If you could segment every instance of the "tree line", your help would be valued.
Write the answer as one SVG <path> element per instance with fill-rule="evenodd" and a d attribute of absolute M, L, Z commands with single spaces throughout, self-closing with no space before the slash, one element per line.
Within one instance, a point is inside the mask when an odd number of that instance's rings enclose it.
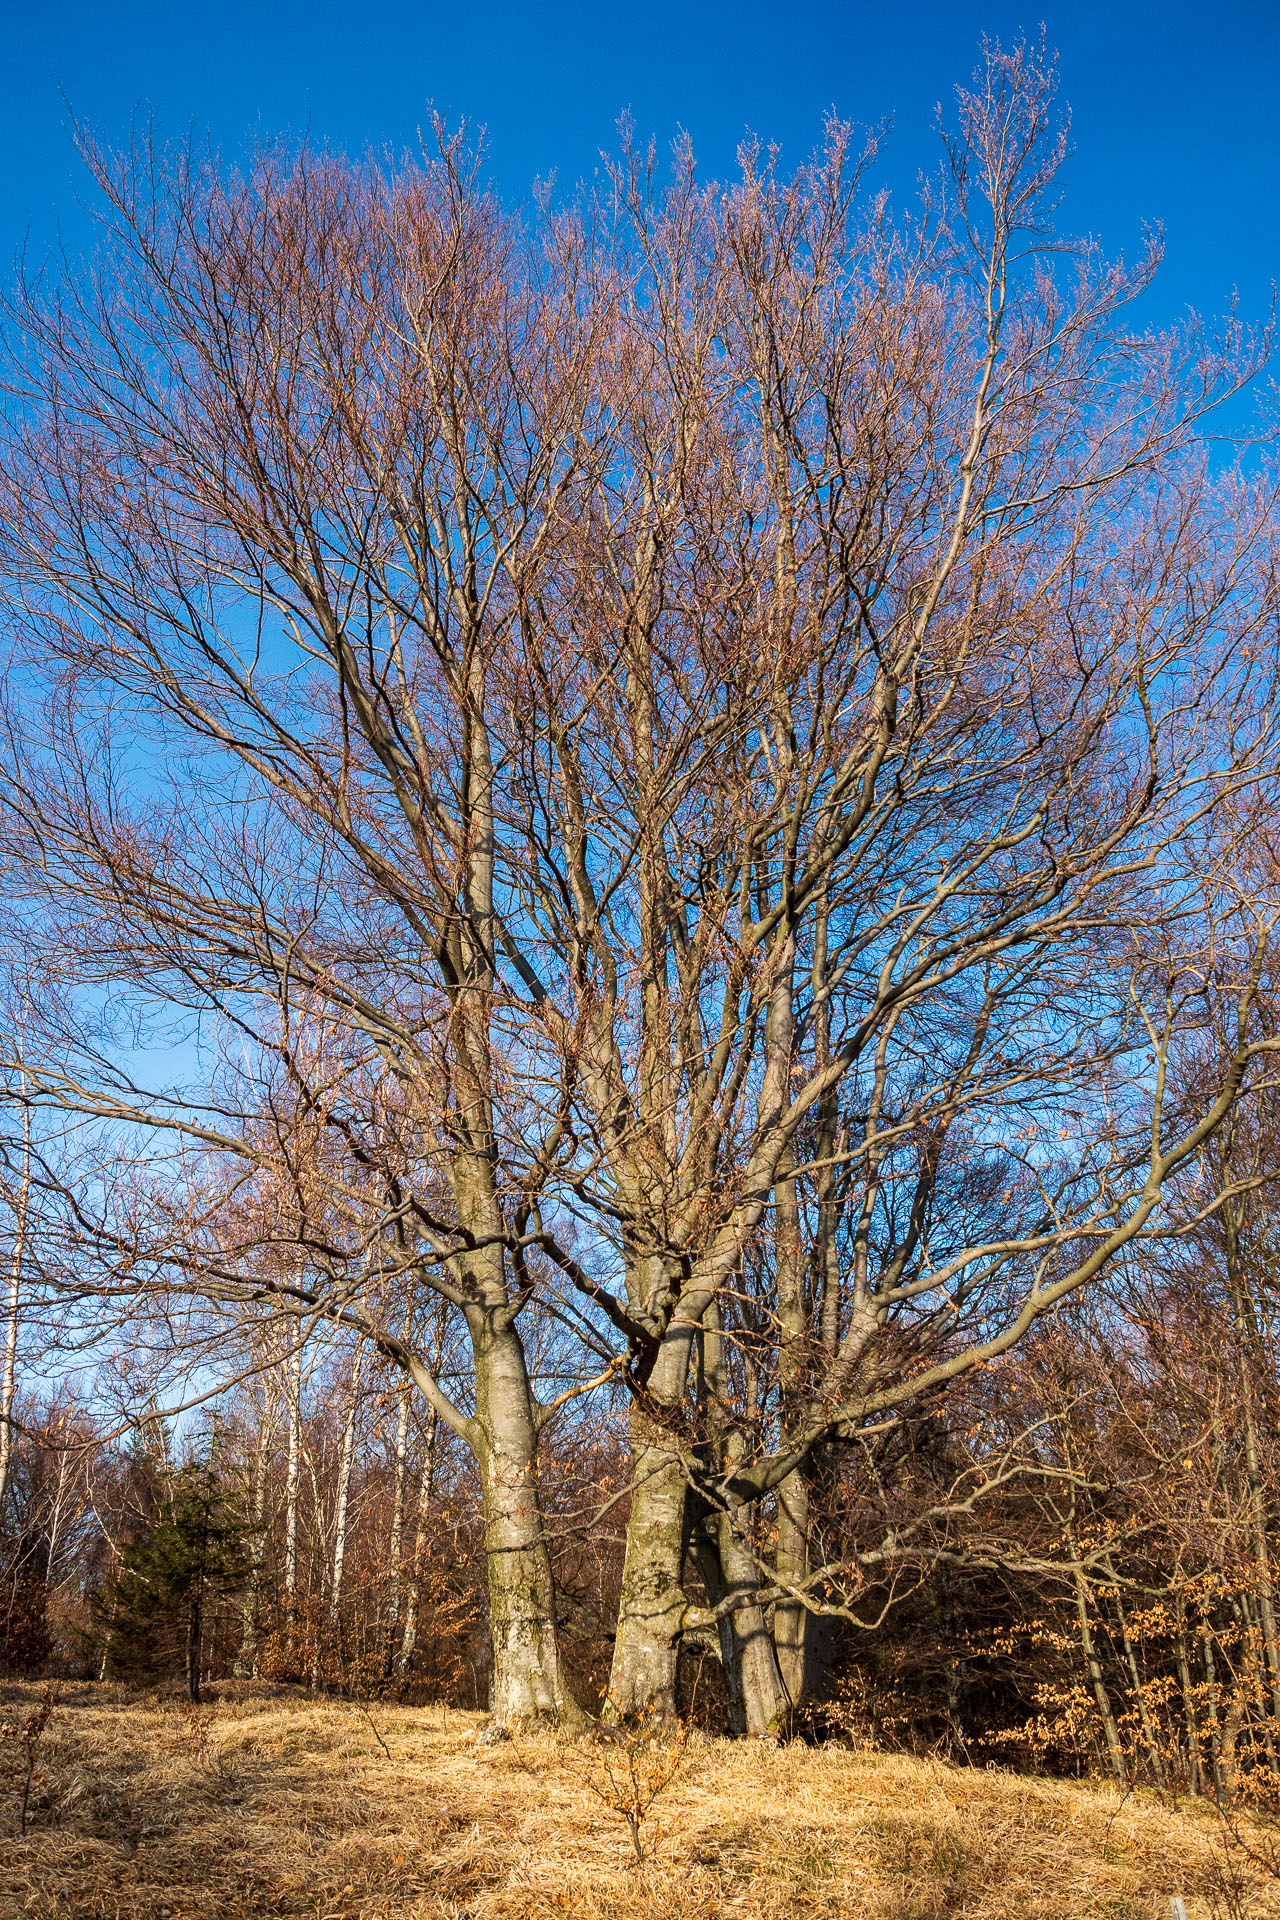
<path fill-rule="evenodd" d="M 0 1472 L 13 1567 L 31 1562 L 18 1509 L 65 1462 L 83 1505 L 62 1619 L 123 1663 L 124 1582 L 150 1579 L 202 1472 L 236 1533 L 183 1659 L 327 1686 L 431 1682 L 507 1718 L 687 1712 L 696 1670 L 731 1729 L 764 1736 L 815 1712 L 952 1742 L 1031 1741 L 1054 1762 L 1165 1769 L 1192 1788 L 1270 1767 L 1280 1675 L 1271 1581 L 1269 1182 L 1272 1173 L 1276 496 L 1268 419 L 1228 459 L 1206 420 L 1257 389 L 1271 343 L 1236 321 L 1153 330 L 1141 318 L 1159 247 L 1119 264 L 1054 229 L 1055 184 L 1067 150 L 1049 61 L 991 48 L 945 129 L 942 171 L 905 212 L 874 187 L 874 150 L 837 122 L 797 172 L 750 143 L 728 185 L 627 142 L 594 188 L 507 212 L 458 136 L 395 160 L 277 148 L 230 169 L 196 148 L 84 149 L 100 219 L 93 260 L 22 277 L 8 297 L 0 545 L 7 660 L 0 756 L 0 871 L 6 899 L 0 1080 L 12 1249 Z M 38 1410 L 39 1377 L 94 1380 Z"/>

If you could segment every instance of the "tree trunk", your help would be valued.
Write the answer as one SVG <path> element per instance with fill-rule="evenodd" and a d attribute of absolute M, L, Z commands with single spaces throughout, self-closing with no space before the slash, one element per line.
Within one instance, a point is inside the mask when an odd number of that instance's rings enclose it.
<path fill-rule="evenodd" d="M 420 1604 L 421 1562 L 426 1530 L 425 1523 L 433 1492 L 435 1456 L 438 1427 L 438 1418 L 433 1408 L 427 1408 L 426 1435 L 419 1485 L 411 1573 L 407 1589 L 403 1635 L 396 1659 L 396 1670 L 402 1677 L 409 1671 L 416 1648 Z"/>
<path fill-rule="evenodd" d="M 468 1309 L 475 1360 L 477 1438 L 475 1448 L 483 1493 L 493 1667 L 490 1708 L 497 1720 L 543 1718 L 573 1723 L 582 1717 L 559 1662 L 551 1565 L 535 1483 L 536 1432 L 523 1348 L 508 1308 L 493 1312 Z"/>
<path fill-rule="evenodd" d="M 501 1721 L 529 1717 L 574 1722 L 581 1716 L 559 1662 L 551 1565 L 536 1486 L 537 1413 L 517 1324 L 518 1305 L 508 1297 L 505 1247 L 508 1229 L 499 1195 L 497 1138 L 492 1105 L 493 1050 L 489 1022 L 499 940 L 494 902 L 495 847 L 493 764 L 485 714 L 486 650 L 478 644 L 463 648 L 464 683 L 459 686 L 465 811 L 467 817 L 466 894 L 468 907 L 456 952 L 457 986 L 451 1000 L 451 1124 L 455 1146 L 447 1169 L 463 1245 L 452 1262 L 474 1355 L 475 1413 L 467 1434 L 479 1471 L 483 1496 L 492 1652 L 491 1711 Z"/>
<path fill-rule="evenodd" d="M 16 1219 L 14 1247 L 10 1266 L 2 1373 L 0 1373 L 0 1528 L 3 1528 L 12 1453 L 12 1419 L 16 1388 L 16 1356 L 19 1320 L 21 1279 L 23 1270 L 30 1191 L 30 1113 L 24 1109 L 23 1125 L 24 1141 L 23 1171 Z M 21 1082 L 25 1090 L 25 1075 Z"/>
<path fill-rule="evenodd" d="M 793 1471 L 778 1489 L 776 1562 L 779 1584 L 802 1585 L 809 1574 L 809 1487 L 802 1470 Z M 775 1629 L 778 1663 L 789 1702 L 795 1707 L 814 1696 L 814 1681 L 810 1671 L 811 1623 L 814 1617 L 799 1600 L 778 1600 L 775 1609 Z"/>
<path fill-rule="evenodd" d="M 241 1643 L 234 1671 L 243 1677 L 257 1677 L 259 1617 L 265 1552 L 264 1529 L 266 1510 L 266 1485 L 275 1420 L 275 1393 L 268 1376 L 255 1453 L 253 1492 L 253 1529 L 250 1546 L 250 1570 L 243 1601 Z"/>
<path fill-rule="evenodd" d="M 633 1404 L 630 1417 L 631 1508 L 627 1526 L 621 1598 L 607 1698 L 607 1711 L 618 1717 L 629 1717 L 648 1709 L 663 1719 L 675 1715 L 677 1666 L 686 1599 L 682 1577 L 686 1546 L 687 1477 L 673 1432 L 647 1408 Z M 692 1338 L 686 1329 L 669 1331 L 648 1384 L 651 1403 L 670 1408 L 673 1422 L 684 1395 Z"/>
<path fill-rule="evenodd" d="M 730 1616 L 733 1630 L 733 1656 L 740 1678 L 746 1732 L 749 1737 L 775 1738 L 784 1724 L 791 1703 L 780 1669 L 772 1633 L 763 1607 L 745 1598 L 759 1589 L 759 1573 L 755 1558 L 735 1531 L 733 1516 L 724 1513 L 717 1517 L 717 1547 L 726 1594 L 744 1597 Z"/>
<path fill-rule="evenodd" d="M 287 1400 L 287 1452 L 285 1502 L 284 1594 L 287 1636 L 291 1652 L 295 1641 L 298 1622 L 298 1518 L 301 1442 L 301 1417 L 300 1410 L 303 1356 L 300 1343 L 296 1353 L 290 1357 L 286 1384 Z"/>
<path fill-rule="evenodd" d="M 760 1566 L 746 1539 L 751 1510 L 744 1507 L 733 1512 L 722 1510 L 714 1515 L 713 1526 L 723 1596 L 736 1602 L 727 1617 L 732 1629 L 728 1655 L 739 1678 L 746 1734 L 751 1737 L 775 1737 L 785 1721 L 790 1702 L 779 1664 L 773 1636 L 764 1608 L 750 1597 L 760 1590 Z M 704 1371 L 708 1397 L 708 1431 L 721 1473 L 727 1478 L 741 1463 L 746 1453 L 746 1439 L 740 1424 L 732 1416 L 718 1309 L 712 1308 L 703 1334 Z"/>
<path fill-rule="evenodd" d="M 387 1602 L 386 1625 L 382 1666 L 384 1679 L 391 1676 L 394 1667 L 396 1634 L 399 1626 L 403 1597 L 404 1526 L 406 1497 L 410 1391 L 410 1382 L 403 1378 L 397 1388 L 397 1413 L 392 1506 L 388 1555 L 391 1589 Z M 406 1311 L 403 1337 L 407 1345 L 411 1330 L 411 1313 Z"/>
<path fill-rule="evenodd" d="M 801 1256 L 800 1214 L 790 1152 L 780 1165 L 775 1184 L 775 1258 L 779 1336 L 778 1368 L 784 1433 L 794 1418 L 805 1388 L 805 1359 L 808 1331 Z M 780 1584 L 803 1587 L 810 1570 L 810 1515 L 809 1484 L 803 1466 L 790 1473 L 778 1488 L 776 1568 Z M 779 1671 L 791 1706 L 796 1707 L 813 1694 L 813 1678 L 809 1670 L 813 1616 L 800 1599 L 783 1599 L 776 1604 L 774 1630 Z"/>
<path fill-rule="evenodd" d="M 1107 1690 L 1101 1662 L 1098 1656 L 1089 1617 L 1087 1588 L 1082 1575 L 1077 1571 L 1075 1575 L 1076 1604 L 1082 1650 L 1103 1729 L 1110 1765 L 1121 1785 L 1128 1784 L 1123 1748 Z M 1077 1552 L 1074 1541 L 1068 1541 L 1074 1556 Z"/>
<path fill-rule="evenodd" d="M 808 1663 L 811 1615 L 800 1598 L 780 1600 L 775 1607 L 773 1636 L 759 1608 L 748 1608 L 736 1615 L 749 1733 L 775 1732 L 789 1706 L 796 1707 L 809 1692 Z M 778 1376 L 781 1426 L 784 1438 L 800 1414 L 808 1371 L 809 1330 L 801 1246 L 801 1222 L 793 1154 L 788 1147 L 777 1160 L 773 1184 L 774 1258 L 778 1325 Z M 788 936 L 766 1018 L 766 1102 L 786 1103 L 790 1083 L 794 1037 L 793 970 L 795 956 L 794 937 Z M 788 1475 L 778 1488 L 776 1570 L 781 1582 L 802 1589 L 809 1573 L 809 1490 L 802 1466 Z M 718 1529 L 722 1568 L 731 1590 L 742 1581 L 759 1584 L 754 1557 L 746 1553 L 728 1515 L 721 1515 Z M 731 1450 L 741 1448 L 740 1436 L 730 1431 Z"/>
<path fill-rule="evenodd" d="M 202 1601 L 198 1591 L 191 1600 L 188 1616 L 185 1652 L 185 1674 L 187 1697 L 192 1704 L 200 1704 L 200 1649 L 202 1626 Z"/>
<path fill-rule="evenodd" d="M 1149 1760 L 1158 1785 L 1163 1792 L 1166 1786 L 1166 1777 L 1157 1731 L 1153 1722 L 1129 1629 L 1120 1588 L 1109 1556 L 1105 1563 L 1113 1585 L 1122 1641 Z"/>
<path fill-rule="evenodd" d="M 341 1655 L 341 1601 L 350 1509 L 350 1489 L 359 1401 L 359 1391 L 363 1359 L 363 1342 L 357 1338 L 350 1376 L 348 1405 L 344 1423 L 340 1452 L 329 1612 L 331 1628 L 335 1636 L 335 1652 Z"/>

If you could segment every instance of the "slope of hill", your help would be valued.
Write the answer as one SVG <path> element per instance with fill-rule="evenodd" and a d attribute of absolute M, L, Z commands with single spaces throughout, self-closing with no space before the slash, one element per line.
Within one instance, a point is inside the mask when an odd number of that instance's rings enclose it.
<path fill-rule="evenodd" d="M 20 1746 L 11 1736 L 0 1750 L 0 1913 L 40 1920 L 235 1920 L 280 1913 L 346 1920 L 533 1920 L 576 1914 L 596 1920 L 672 1920 L 724 1914 L 751 1920 L 801 1920 L 837 1914 L 850 1920 L 1166 1920 L 1181 1896 L 1190 1920 L 1267 1920 L 1280 1915 L 1280 1888 L 1249 1863 L 1209 1808 L 1171 1809 L 1111 1790 L 834 1748 L 774 1747 L 693 1738 L 641 1829 L 646 1861 L 637 1864 L 625 1821 L 605 1803 L 609 1789 L 598 1750 L 541 1736 L 478 1747 L 479 1717 L 436 1708 L 373 1707 L 235 1689 L 198 1714 L 160 1698 L 129 1699 L 112 1687 L 69 1686 L 37 1749 L 27 1838 L 19 1838 Z M 12 1727 L 40 1696 L 38 1688 L 7 1687 L 0 1714 Z"/>

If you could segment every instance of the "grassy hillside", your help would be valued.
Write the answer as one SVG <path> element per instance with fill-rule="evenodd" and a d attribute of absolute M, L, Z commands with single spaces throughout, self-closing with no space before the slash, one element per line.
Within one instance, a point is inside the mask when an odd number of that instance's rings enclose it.
<path fill-rule="evenodd" d="M 716 1915 L 795 1920 L 838 1914 L 852 1920 L 1085 1920 L 1168 1920 L 1171 1895 L 1183 1896 L 1191 1920 L 1280 1917 L 1280 1888 L 1231 1861 L 1207 1809 L 1174 1811 L 1105 1790 L 842 1750 L 693 1740 L 642 1830 L 648 1859 L 636 1865 L 625 1822 L 600 1797 L 607 1784 L 596 1751 L 542 1737 L 477 1748 L 475 1715 L 262 1696 L 224 1697 L 196 1718 L 170 1700 L 128 1700 L 113 1688 L 70 1687 L 39 1746 L 28 1838 L 18 1839 L 17 1743 L 0 1748 L 11 1777 L 0 1783 L 0 1915 L 155 1920 L 288 1914 L 366 1920 L 452 1915 L 453 1920 L 529 1920 L 566 1914 L 640 1920 Z M 11 1725 L 40 1696 L 37 1688 L 6 1687 L 0 1713 Z"/>

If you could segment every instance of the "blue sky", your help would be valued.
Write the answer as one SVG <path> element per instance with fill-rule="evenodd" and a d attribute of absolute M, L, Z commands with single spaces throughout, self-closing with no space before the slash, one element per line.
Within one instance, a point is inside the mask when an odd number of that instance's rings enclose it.
<path fill-rule="evenodd" d="M 1133 250 L 1145 217 L 1165 224 L 1168 260 L 1154 304 L 1162 318 L 1189 305 L 1214 313 L 1238 290 L 1246 314 L 1261 314 L 1280 271 L 1280 0 L 1057 1 L 1034 8 L 971 0 L 742 0 L 738 6 L 662 0 L 641 7 L 489 0 L 485 6 L 281 0 L 92 1 L 0 0 L 0 265 L 24 243 L 40 254 L 61 226 L 74 244 L 83 233 L 67 109 L 111 139 L 125 135 L 135 109 L 153 109 L 167 130 L 206 129 L 229 156 L 250 137 L 307 132 L 345 149 L 412 141 L 429 102 L 488 127 L 492 176 L 510 199 L 554 169 L 563 183 L 590 173 L 623 108 L 661 141 L 687 126 L 707 172 L 725 172 L 748 126 L 798 160 L 813 145 L 826 107 L 868 124 L 893 114 L 895 129 L 882 174 L 898 190 L 935 161 L 932 110 L 970 70 L 983 31 L 1010 39 L 1043 16 L 1073 111 L 1076 154 L 1068 176 L 1064 223 L 1099 236 L 1110 251 Z"/>

